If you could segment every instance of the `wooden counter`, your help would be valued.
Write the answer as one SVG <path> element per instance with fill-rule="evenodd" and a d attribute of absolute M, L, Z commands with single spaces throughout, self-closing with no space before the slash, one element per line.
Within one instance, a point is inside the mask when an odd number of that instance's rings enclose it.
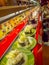
<path fill-rule="evenodd" d="M 49 46 L 43 46 L 43 65 L 49 65 Z"/>

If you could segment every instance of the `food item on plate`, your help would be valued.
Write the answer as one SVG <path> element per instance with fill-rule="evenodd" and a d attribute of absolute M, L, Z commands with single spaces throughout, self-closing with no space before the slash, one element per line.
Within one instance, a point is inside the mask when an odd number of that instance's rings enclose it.
<path fill-rule="evenodd" d="M 30 50 L 31 50 L 35 47 L 37 43 L 36 44 L 36 39 L 32 37 L 27 37 L 27 38 L 23 40 L 22 38 L 23 42 L 22 43 L 21 39 L 18 38 L 15 42 L 13 47 L 15 48 L 19 47 L 17 48 L 22 47 L 29 49 Z"/>
<path fill-rule="evenodd" d="M 30 32 L 30 29 L 34 27 L 31 25 L 27 25 L 24 30 L 24 32 Z"/>
<path fill-rule="evenodd" d="M 15 27 L 14 24 L 15 26 L 14 21 L 13 19 L 12 19 L 10 19 L 9 22 L 13 28 Z"/>
<path fill-rule="evenodd" d="M 24 43 L 22 42 L 26 41 L 26 36 L 23 30 L 22 32 L 20 32 L 19 36 L 19 40 L 18 38 L 19 42 Z"/>
<path fill-rule="evenodd" d="M 13 65 L 27 65 L 27 59 L 28 59 L 26 55 L 23 53 L 18 51 L 18 50 L 14 50 L 10 52 L 8 56 L 7 55 L 8 60 L 6 65 L 10 65 L 8 64 Z"/>
<path fill-rule="evenodd" d="M 5 36 L 6 35 L 4 31 L 0 29 L 0 40 L 2 40 Z"/>
<path fill-rule="evenodd" d="M 36 31 L 35 29 L 31 29 L 31 34 L 34 35 L 35 35 Z"/>
<path fill-rule="evenodd" d="M 9 33 L 11 30 L 12 32 L 12 27 L 9 22 L 7 22 L 8 26 Z"/>
<path fill-rule="evenodd" d="M 3 58 L 1 61 L 1 65 L 31 65 L 29 64 L 34 65 L 34 56 L 29 50 L 22 48 L 17 48 L 14 50 L 12 50 L 4 57 Z"/>
<path fill-rule="evenodd" d="M 13 18 L 14 23 L 14 27 L 16 27 L 17 23 L 17 19 L 15 18 Z"/>
<path fill-rule="evenodd" d="M 32 37 L 28 36 L 30 35 L 27 36 L 23 30 L 22 33 L 21 31 L 18 38 L 14 43 L 14 47 L 22 47 L 26 48 L 30 50 L 34 48 L 36 45 L 36 39 Z M 30 30 L 32 31 L 33 34 L 35 32 L 33 30 L 35 29 Z"/>
<path fill-rule="evenodd" d="M 36 45 L 37 44 L 36 39 L 32 37 L 28 37 L 29 43 L 28 47 L 27 45 L 26 48 L 31 49 L 33 49 Z"/>
<path fill-rule="evenodd" d="M 6 31 L 6 33 L 9 33 L 12 29 L 11 25 L 7 22 L 6 22 L 2 24 L 2 29 Z"/>
<path fill-rule="evenodd" d="M 2 24 L 2 29 L 7 32 L 5 33 L 9 32 L 7 30 L 7 26 L 6 22 Z"/>
<path fill-rule="evenodd" d="M 7 22 L 4 22 L 6 23 L 1 24 L 0 29 L 0 39 L 2 39 L 7 35 L 5 34 L 9 33 L 12 29 L 11 25 Z"/>
<path fill-rule="evenodd" d="M 11 25 L 7 22 L 6 25 L 7 23 L 7 33 L 11 31 L 12 29 Z"/>
<path fill-rule="evenodd" d="M 27 25 L 24 30 L 24 31 L 27 36 L 34 36 L 36 32 L 36 30 L 32 28 L 34 27 L 31 25 Z"/>
<path fill-rule="evenodd" d="M 6 31 L 2 29 L 2 25 L 0 25 L 0 40 L 1 40 L 5 37 L 6 33 Z"/>

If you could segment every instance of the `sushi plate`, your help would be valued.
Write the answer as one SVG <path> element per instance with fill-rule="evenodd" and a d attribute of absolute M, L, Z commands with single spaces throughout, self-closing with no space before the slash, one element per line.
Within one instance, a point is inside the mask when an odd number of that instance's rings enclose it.
<path fill-rule="evenodd" d="M 0 65 L 34 65 L 34 55 L 31 52 L 32 52 L 24 48 L 15 48 L 15 49 L 10 51 L 8 54 L 5 55 L 4 57 L 2 58 L 2 60 L 0 61 Z M 16 52 L 18 52 L 17 50 L 19 50 L 19 53 L 21 52 L 23 54 L 25 60 L 24 64 L 22 64 L 22 62 L 19 62 L 19 64 L 15 64 L 15 58 L 13 59 L 13 57 L 17 56 L 16 54 L 17 54 Z M 17 63 L 18 60 L 20 59 L 22 55 L 19 56 L 19 57 L 16 57 L 17 58 L 16 63 Z M 15 55 L 12 54 L 15 53 Z M 15 52 L 15 51 L 17 51 Z M 13 60 L 13 61 L 12 61 Z M 21 64 L 20 64 L 21 63 Z"/>
<path fill-rule="evenodd" d="M 23 44 L 19 43 L 19 41 L 17 40 L 15 41 L 12 47 L 13 49 L 19 47 L 17 48 L 21 47 L 26 48 L 30 50 L 31 50 L 35 47 L 37 43 L 35 38 L 31 37 L 27 37 L 29 42 L 30 43 L 25 46 L 25 43 L 21 43 Z"/>

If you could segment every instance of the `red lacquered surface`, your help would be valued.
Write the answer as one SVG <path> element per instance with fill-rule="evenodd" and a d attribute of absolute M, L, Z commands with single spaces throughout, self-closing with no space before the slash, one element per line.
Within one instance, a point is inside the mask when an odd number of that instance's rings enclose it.
<path fill-rule="evenodd" d="M 20 24 L 12 31 L 1 41 L 0 42 L 0 60 L 2 58 L 5 53 L 9 48 L 12 44 L 13 41 L 19 33 L 27 23 L 28 22 L 28 18 L 24 19 L 26 20 L 23 20 L 21 24 Z"/>
<path fill-rule="evenodd" d="M 40 46 L 40 42 L 38 42 L 39 39 L 38 38 L 39 35 L 42 36 L 42 32 L 41 31 L 42 27 L 41 14 L 39 14 L 38 20 L 38 24 L 36 29 L 36 33 L 35 37 L 37 41 L 37 45 L 36 46 L 33 51 L 35 58 L 35 65 L 43 65 L 43 61 L 42 54 L 42 43 Z"/>
<path fill-rule="evenodd" d="M 43 61 L 42 54 L 42 45 L 38 44 L 37 45 L 34 49 L 33 51 L 35 59 L 35 65 L 43 65 Z"/>

